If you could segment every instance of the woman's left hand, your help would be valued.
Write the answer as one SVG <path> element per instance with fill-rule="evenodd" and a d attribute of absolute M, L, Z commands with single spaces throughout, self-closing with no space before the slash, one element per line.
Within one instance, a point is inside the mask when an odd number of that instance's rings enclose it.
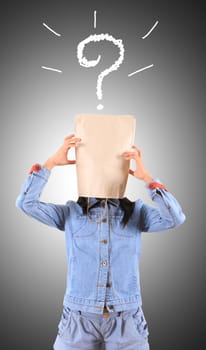
<path fill-rule="evenodd" d="M 151 181 L 153 178 L 149 172 L 146 169 L 143 162 L 142 157 L 142 152 L 140 148 L 134 145 L 131 147 L 134 148 L 134 152 L 127 152 L 127 151 L 122 154 L 123 157 L 128 160 L 134 159 L 136 163 L 136 168 L 135 170 L 129 169 L 129 174 L 130 174 L 141 180 L 145 181 L 147 183 L 151 182 Z"/>

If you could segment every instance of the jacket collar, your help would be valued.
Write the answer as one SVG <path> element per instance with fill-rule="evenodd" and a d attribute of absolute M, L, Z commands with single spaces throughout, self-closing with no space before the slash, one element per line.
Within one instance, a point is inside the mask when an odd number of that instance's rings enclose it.
<path fill-rule="evenodd" d="M 101 198 L 89 197 L 89 205 L 88 207 L 89 209 L 95 206 L 100 205 L 101 202 L 104 206 L 105 205 L 106 199 L 107 198 Z M 107 201 L 108 204 L 113 205 L 117 207 L 119 206 L 120 202 L 118 198 L 117 199 L 115 198 L 108 198 Z"/>

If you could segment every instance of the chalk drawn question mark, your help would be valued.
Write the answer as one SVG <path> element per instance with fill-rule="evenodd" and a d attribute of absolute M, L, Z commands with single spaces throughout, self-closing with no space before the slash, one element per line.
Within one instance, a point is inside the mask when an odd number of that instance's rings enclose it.
<path fill-rule="evenodd" d="M 96 89 L 96 93 L 99 100 L 103 99 L 102 98 L 102 84 L 104 77 L 111 73 L 113 71 L 117 70 L 123 61 L 124 59 L 124 46 L 121 39 L 116 39 L 112 36 L 108 34 L 93 34 L 95 35 L 91 35 L 79 43 L 77 47 L 77 57 L 79 62 L 81 66 L 88 68 L 91 67 L 95 67 L 99 62 L 101 58 L 101 55 L 98 55 L 98 57 L 96 60 L 92 60 L 88 61 L 83 55 L 84 46 L 91 42 L 97 42 L 106 40 L 111 42 L 119 48 L 119 58 L 108 68 L 101 72 L 98 76 Z M 101 104 L 100 103 L 97 107 L 98 111 L 99 110 L 103 109 L 105 107 Z"/>

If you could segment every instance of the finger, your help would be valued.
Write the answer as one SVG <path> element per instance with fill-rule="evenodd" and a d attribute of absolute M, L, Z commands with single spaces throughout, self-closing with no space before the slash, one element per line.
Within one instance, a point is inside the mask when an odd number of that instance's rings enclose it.
<path fill-rule="evenodd" d="M 134 152 L 131 152 L 127 151 L 123 153 L 122 152 L 122 156 L 126 156 L 132 153 L 134 154 Z"/>
<path fill-rule="evenodd" d="M 137 151 L 141 151 L 141 150 L 138 146 L 134 145 L 132 145 L 132 148 L 136 149 Z"/>
<path fill-rule="evenodd" d="M 123 154 L 123 157 L 127 159 L 134 159 L 135 158 L 137 154 L 132 152 L 127 152 Z"/>
<path fill-rule="evenodd" d="M 73 137 L 66 140 L 66 141 L 70 142 L 81 141 L 81 138 L 77 137 L 74 137 L 73 135 Z"/>
<path fill-rule="evenodd" d="M 79 142 L 81 141 L 78 140 L 74 142 L 70 142 L 67 147 L 69 148 L 74 147 L 75 147 L 79 146 Z"/>
<path fill-rule="evenodd" d="M 123 155 L 132 154 L 136 154 L 136 152 L 134 151 L 126 151 L 121 154 Z"/>
<path fill-rule="evenodd" d="M 74 137 L 74 138 L 66 140 L 64 144 L 67 148 L 68 148 L 72 147 L 76 145 L 80 142 L 81 142 L 81 139 L 77 137 Z"/>
<path fill-rule="evenodd" d="M 134 148 L 137 152 L 140 157 L 142 157 L 142 150 L 138 147 L 135 145 L 133 145 L 132 148 Z"/>
<path fill-rule="evenodd" d="M 75 134 L 71 134 L 69 135 L 64 138 L 65 141 L 69 139 L 70 139 L 75 136 Z"/>
<path fill-rule="evenodd" d="M 126 160 L 130 159 L 130 156 L 128 155 L 123 155 L 123 158 Z"/>

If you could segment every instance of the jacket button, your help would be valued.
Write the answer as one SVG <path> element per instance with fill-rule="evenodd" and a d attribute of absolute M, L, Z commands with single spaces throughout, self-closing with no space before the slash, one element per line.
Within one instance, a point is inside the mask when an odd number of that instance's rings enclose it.
<path fill-rule="evenodd" d="M 100 242 L 106 244 L 107 242 L 107 240 L 103 239 L 105 240 L 101 240 Z"/>
<path fill-rule="evenodd" d="M 107 264 L 107 261 L 103 261 L 102 264 L 104 266 L 108 265 Z"/>

